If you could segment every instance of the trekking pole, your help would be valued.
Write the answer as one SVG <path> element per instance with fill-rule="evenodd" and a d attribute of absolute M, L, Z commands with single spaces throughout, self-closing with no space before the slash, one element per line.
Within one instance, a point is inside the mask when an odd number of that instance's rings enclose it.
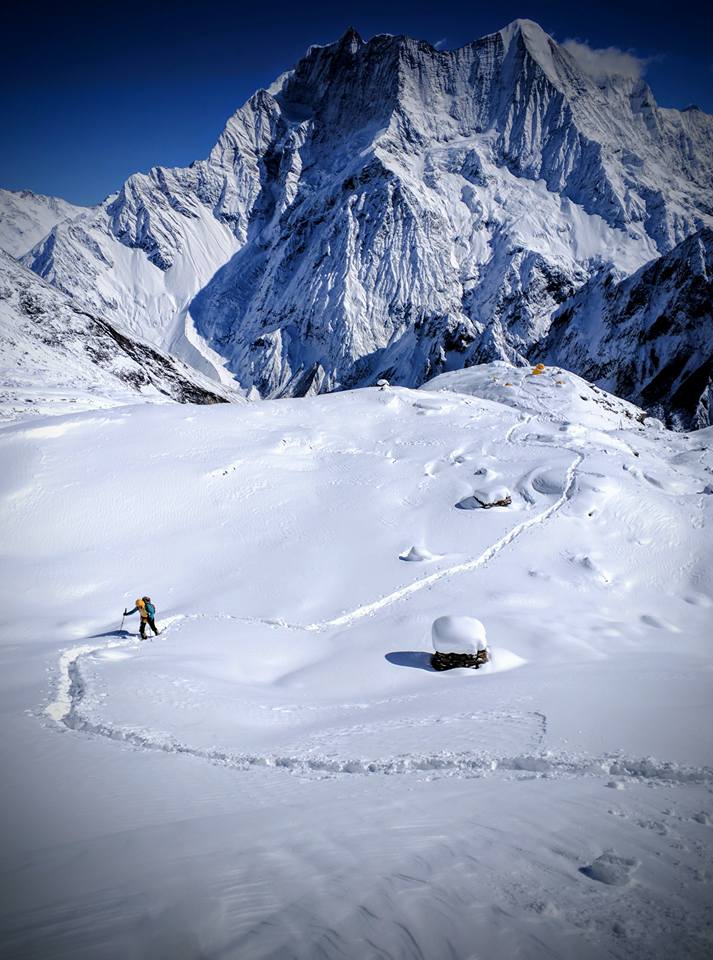
<path fill-rule="evenodd" d="M 122 619 L 121 623 L 120 632 L 123 632 L 124 620 L 125 620 L 126 612 L 125 610 L 122 616 Z"/>

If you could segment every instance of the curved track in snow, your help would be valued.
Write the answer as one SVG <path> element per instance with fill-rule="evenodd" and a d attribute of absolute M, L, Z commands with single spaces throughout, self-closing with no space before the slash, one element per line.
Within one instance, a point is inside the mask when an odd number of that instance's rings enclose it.
<path fill-rule="evenodd" d="M 229 753 L 217 750 L 202 750 L 159 735 L 130 729 L 118 729 L 106 724 L 93 722 L 82 716 L 79 709 L 84 696 L 84 686 L 79 665 L 80 658 L 111 648 L 135 646 L 139 641 L 122 637 L 97 646 L 84 644 L 65 650 L 60 657 L 56 696 L 45 709 L 46 716 L 68 728 L 131 744 L 136 747 L 192 756 L 235 769 L 269 767 L 306 774 L 328 775 L 337 773 L 400 774 L 415 772 L 454 776 L 480 776 L 497 771 L 601 775 L 610 771 L 613 763 L 626 764 L 622 759 L 561 757 L 525 754 L 505 757 L 473 752 L 397 756 L 372 760 L 308 756 L 276 756 Z M 426 575 L 371 602 L 335 617 L 304 625 L 257 618 L 243 618 L 227 614 L 179 616 L 163 622 L 165 630 L 171 622 L 197 619 L 230 620 L 245 624 L 264 624 L 290 630 L 317 632 L 350 625 L 397 603 L 441 581 L 484 567 L 531 527 L 545 524 L 569 501 L 576 487 L 576 472 L 583 459 L 583 454 L 569 447 L 541 444 L 551 450 L 567 450 L 575 455 L 566 471 L 561 494 L 546 508 L 518 523 L 476 557 Z M 531 421 L 531 415 L 521 416 L 508 430 L 505 437 L 507 443 L 523 442 L 515 440 L 516 430 Z M 711 772 L 692 770 L 685 773 L 685 779 L 708 780 Z M 630 770 L 641 769 L 642 760 L 629 761 Z M 659 765 L 664 777 L 667 765 Z M 528 445 L 537 444 L 532 438 Z"/>
<path fill-rule="evenodd" d="M 138 729 L 120 728 L 87 719 L 78 711 L 85 693 L 77 656 L 68 668 L 69 682 L 69 707 L 61 721 L 66 728 L 102 737 L 140 749 L 196 758 L 220 766 L 239 771 L 266 769 L 320 778 L 338 775 L 386 776 L 413 775 L 436 777 L 478 778 L 499 774 L 515 780 L 522 776 L 565 777 L 617 777 L 621 779 L 673 785 L 694 784 L 713 785 L 713 768 L 661 761 L 650 757 L 629 757 L 613 754 L 593 755 L 546 751 L 533 742 L 535 749 L 503 754 L 492 751 L 450 751 L 402 754 L 389 757 L 369 758 L 313 754 L 234 752 L 212 748 L 197 748 L 165 735 Z M 543 732 L 547 721 L 540 713 L 508 718 L 514 722 L 530 722 Z M 493 715 L 491 719 L 501 724 L 507 717 Z"/>

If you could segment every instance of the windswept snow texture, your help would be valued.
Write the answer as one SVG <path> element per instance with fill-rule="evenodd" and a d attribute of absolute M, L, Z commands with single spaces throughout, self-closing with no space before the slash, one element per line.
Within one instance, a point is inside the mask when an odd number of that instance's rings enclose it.
<path fill-rule="evenodd" d="M 619 283 L 610 273 L 589 282 L 555 314 L 552 326 L 540 349 L 541 356 L 575 371 L 615 393 L 640 403 L 681 430 L 711 425 L 711 395 L 713 372 L 713 230 L 705 229 L 679 244 L 674 250 Z"/>
<path fill-rule="evenodd" d="M 172 400 L 197 403 L 217 403 L 240 398 L 154 346 L 124 334 L 106 321 L 85 311 L 64 294 L 47 284 L 8 255 L 0 251 L 0 419 L 13 419 L 28 414 L 57 414 L 137 402 L 141 398 L 154 402 Z"/>
<path fill-rule="evenodd" d="M 560 368 L 539 374 L 500 363 L 449 373 L 418 391 L 397 387 L 251 404 L 188 407 L 146 404 L 11 424 L 0 428 L 0 520 L 3 532 L 0 722 L 3 952 L 14 960 L 114 960 L 119 957 L 261 960 L 472 958 L 663 960 L 710 957 L 713 871 L 713 658 L 713 456 L 712 429 L 682 435 Z M 492 660 L 478 671 L 430 669 L 431 625 L 439 617 L 477 616 L 486 629 Z M 141 644 L 135 617 L 121 625 L 121 610 L 145 592 L 157 603 L 160 636 Z M 513 495 L 508 509 L 458 511 L 454 505 L 483 483 L 502 483 Z M 428 551 L 428 562 L 401 561 L 410 543 Z"/>
<path fill-rule="evenodd" d="M 518 20 L 505 29 L 456 50 L 442 51 L 408 37 L 379 35 L 365 43 L 353 29 L 330 45 L 311 47 L 298 64 L 267 89 L 259 91 L 231 117 L 209 157 L 181 170 L 161 168 L 133 176 L 99 207 L 76 220 L 60 223 L 26 256 L 25 263 L 50 282 L 204 371 L 266 397 L 312 394 L 386 379 L 412 387 L 437 373 L 492 359 L 520 361 L 547 333 L 550 314 L 604 267 L 627 275 L 713 221 L 713 118 L 701 112 L 660 109 L 643 79 L 597 75 L 532 21 Z"/>
<path fill-rule="evenodd" d="M 72 204 L 60 198 L 46 196 L 27 191 L 11 191 L 0 188 L 0 249 L 17 258 L 25 254 L 40 241 L 59 223 L 73 219 L 84 213 L 88 212 L 86 208 Z"/>

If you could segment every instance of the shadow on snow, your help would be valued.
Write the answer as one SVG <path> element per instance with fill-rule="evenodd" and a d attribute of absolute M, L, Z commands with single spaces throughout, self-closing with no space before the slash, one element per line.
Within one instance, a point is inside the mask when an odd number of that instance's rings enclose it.
<path fill-rule="evenodd" d="M 399 651 L 386 654 L 385 659 L 393 665 L 425 670 L 431 672 L 436 672 L 431 665 L 431 657 L 430 653 L 419 651 Z"/>

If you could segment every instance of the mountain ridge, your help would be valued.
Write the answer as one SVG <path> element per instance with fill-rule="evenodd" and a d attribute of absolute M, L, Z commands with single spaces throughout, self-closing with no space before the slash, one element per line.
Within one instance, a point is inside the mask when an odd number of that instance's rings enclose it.
<path fill-rule="evenodd" d="M 202 404 L 228 402 L 238 398 L 158 348 L 124 334 L 105 319 L 89 312 L 23 266 L 8 254 L 0 250 L 0 341 L 2 361 L 0 365 L 0 412 L 5 420 L 28 414 L 72 412 L 141 401 L 159 402 L 169 400 Z"/>
<path fill-rule="evenodd" d="M 593 278 L 555 314 L 548 334 L 539 349 L 546 362 L 558 363 L 578 371 L 584 377 L 651 410 L 671 426 L 683 429 L 709 426 L 711 415 L 711 372 L 713 368 L 713 230 L 705 227 L 668 253 L 622 280 L 611 274 Z"/>
<path fill-rule="evenodd" d="M 12 191 L 0 188 L 0 209 L 2 213 L 0 220 L 0 248 L 16 258 L 26 255 L 58 223 L 76 218 L 91 209 L 67 201 L 62 198 L 35 193 L 29 190 Z"/>
<path fill-rule="evenodd" d="M 185 168 L 156 168 L 129 178 L 115 194 L 88 215 L 60 224 L 23 259 L 35 272 L 129 331 L 176 353 L 204 373 L 268 397 L 370 384 L 383 375 L 411 387 L 446 369 L 502 358 L 521 364 L 547 333 L 551 316 L 593 276 L 612 268 L 627 276 L 713 221 L 713 119 L 699 111 L 660 110 L 645 82 L 634 76 L 599 82 L 536 24 L 523 20 L 453 51 L 439 51 L 423 41 L 380 34 L 365 42 L 353 28 L 327 46 L 315 46 L 266 90 L 259 90 L 231 116 L 208 157 Z"/>

